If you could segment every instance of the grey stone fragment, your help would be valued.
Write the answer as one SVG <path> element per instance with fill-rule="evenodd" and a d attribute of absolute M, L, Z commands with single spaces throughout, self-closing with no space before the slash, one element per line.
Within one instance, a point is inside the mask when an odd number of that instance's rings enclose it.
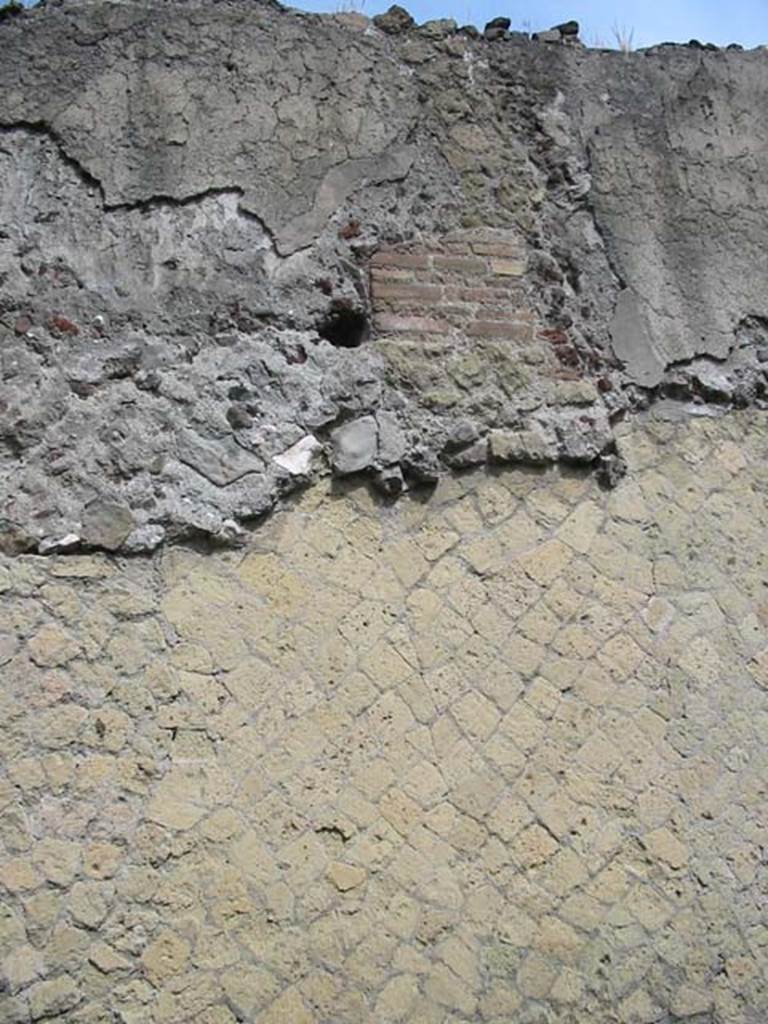
<path fill-rule="evenodd" d="M 415 25 L 413 17 L 402 7 L 398 5 L 392 5 L 386 12 L 373 17 L 373 24 L 382 31 L 391 35 L 397 35 L 407 31 Z"/>
<path fill-rule="evenodd" d="M 225 546 L 231 546 L 234 544 L 245 542 L 246 536 L 245 531 L 235 519 L 227 518 L 222 521 L 213 533 L 213 539 Z"/>
<path fill-rule="evenodd" d="M 452 19 L 434 19 L 426 22 L 419 26 L 419 32 L 429 38 L 438 39 L 455 34 L 458 27 L 456 21 Z"/>
<path fill-rule="evenodd" d="M 467 469 L 485 464 L 488 459 L 488 442 L 485 437 L 466 447 L 445 453 L 443 457 L 445 462 L 454 469 Z"/>
<path fill-rule="evenodd" d="M 79 534 L 75 533 L 68 533 L 58 537 L 45 537 L 41 539 L 38 545 L 38 552 L 41 554 L 50 554 L 62 552 L 71 551 L 78 547 L 81 542 L 81 538 Z"/>
<path fill-rule="evenodd" d="M 557 381 L 554 390 L 554 398 L 555 404 L 564 406 L 573 405 L 590 405 L 597 401 L 599 397 L 597 390 L 593 383 L 587 380 L 575 380 L 573 381 Z"/>
<path fill-rule="evenodd" d="M 409 477 L 419 484 L 432 485 L 438 482 L 441 473 L 440 465 L 435 452 L 422 446 L 418 446 L 409 450 L 402 462 L 403 469 Z"/>
<path fill-rule="evenodd" d="M 83 517 L 81 534 L 85 543 L 111 551 L 117 551 L 134 528 L 134 519 L 129 509 L 122 505 L 107 500 L 97 499 L 86 506 Z"/>
<path fill-rule="evenodd" d="M 404 488 L 404 478 L 401 470 L 399 466 L 389 466 L 375 473 L 374 480 L 374 485 L 378 491 L 386 497 L 393 498 L 401 494 Z"/>
<path fill-rule="evenodd" d="M 493 41 L 497 39 L 505 38 L 512 22 L 508 17 L 496 17 L 488 22 L 485 26 L 483 36 L 487 41 Z"/>
<path fill-rule="evenodd" d="M 556 457 L 556 447 L 538 432 L 533 430 L 510 431 L 496 430 L 489 433 L 489 454 L 492 461 L 504 463 L 516 463 L 542 465 L 553 462 Z"/>
<path fill-rule="evenodd" d="M 556 422 L 556 428 L 559 444 L 559 456 L 567 461 L 585 464 L 591 464 L 612 445 L 612 435 L 609 424 L 603 416 L 579 415 L 568 420 L 564 419 Z"/>
<path fill-rule="evenodd" d="M 378 429 L 376 419 L 372 416 L 365 416 L 345 424 L 333 431 L 331 435 L 333 450 L 332 461 L 333 469 L 341 476 L 361 471 L 373 465 L 376 460 L 378 449 Z"/>
<path fill-rule="evenodd" d="M 551 31 L 556 31 L 565 37 L 574 37 L 579 35 L 579 23 L 574 20 L 570 20 L 552 27 Z"/>
<path fill-rule="evenodd" d="M 533 39 L 540 42 L 549 43 L 560 43 L 562 40 L 562 36 L 558 30 L 548 30 L 532 34 Z"/>
<path fill-rule="evenodd" d="M 166 533 L 165 529 L 158 524 L 146 524 L 133 530 L 124 541 L 123 547 L 127 552 L 132 554 L 149 553 L 159 547 L 165 539 Z"/>
<path fill-rule="evenodd" d="M 723 365 L 707 359 L 696 360 L 695 364 L 691 369 L 691 376 L 700 387 L 703 392 L 720 401 L 728 401 L 732 400 L 737 389 L 737 381 L 726 370 Z"/>
<path fill-rule="evenodd" d="M 233 430 L 244 429 L 249 429 L 253 423 L 253 418 L 243 403 L 239 402 L 235 402 L 226 410 L 226 418 Z"/>
<path fill-rule="evenodd" d="M 377 460 L 379 464 L 386 467 L 400 462 L 406 450 L 406 439 L 396 414 L 388 411 L 382 411 L 375 414 L 378 428 L 378 451 Z"/>
<path fill-rule="evenodd" d="M 469 420 L 462 419 L 452 424 L 451 424 L 446 441 L 446 448 L 448 451 L 465 447 L 477 440 L 480 434 L 479 430 L 476 424 Z"/>
<path fill-rule="evenodd" d="M 264 467 L 261 461 L 245 452 L 232 441 L 223 439 L 216 442 L 185 431 L 180 435 L 177 446 L 177 454 L 180 461 L 200 474 L 218 487 L 227 487 L 247 475 L 258 472 Z"/>

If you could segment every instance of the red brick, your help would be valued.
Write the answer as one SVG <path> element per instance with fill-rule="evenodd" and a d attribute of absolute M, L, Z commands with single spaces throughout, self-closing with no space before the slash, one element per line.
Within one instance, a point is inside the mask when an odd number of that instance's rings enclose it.
<path fill-rule="evenodd" d="M 446 252 L 452 255 L 472 255 L 472 251 L 466 242 L 452 241 L 444 242 L 443 243 L 443 247 Z"/>
<path fill-rule="evenodd" d="M 417 269 L 413 271 L 414 281 L 417 283 L 443 285 L 444 281 L 443 275 L 431 269 Z"/>
<path fill-rule="evenodd" d="M 521 277 L 525 272 L 525 262 L 520 258 L 512 259 L 491 258 L 491 267 L 492 271 L 495 275 L 504 276 Z"/>
<path fill-rule="evenodd" d="M 508 289 L 484 287 L 468 288 L 457 287 L 454 294 L 447 288 L 445 292 L 446 298 L 450 297 L 452 298 L 455 293 L 455 297 L 463 301 L 484 304 L 494 302 L 502 301 L 516 294 Z"/>
<path fill-rule="evenodd" d="M 394 282 L 375 284 L 373 290 L 374 301 L 379 301 L 383 300 L 407 303 L 422 303 L 433 304 L 439 302 L 442 297 L 442 289 L 436 285 L 412 284 Z"/>
<path fill-rule="evenodd" d="M 529 324 L 513 321 L 496 321 L 478 320 L 467 325 L 466 334 L 471 337 L 509 339 L 518 342 L 526 342 L 532 340 L 532 330 Z"/>
<path fill-rule="evenodd" d="M 569 338 L 566 332 L 559 328 L 545 328 L 539 331 L 539 337 L 548 341 L 554 345 L 563 345 L 569 343 Z"/>
<path fill-rule="evenodd" d="M 413 280 L 414 275 L 412 270 L 402 269 L 389 266 L 383 267 L 375 267 L 371 268 L 371 279 L 375 286 L 376 282 L 384 281 L 402 280 L 407 281 Z"/>
<path fill-rule="evenodd" d="M 392 266 L 407 269 L 429 269 L 431 265 L 431 255 L 425 254 L 405 253 L 392 250 L 380 250 L 373 255 L 371 262 L 372 266 Z"/>
<path fill-rule="evenodd" d="M 488 270 L 486 262 L 480 259 L 468 257 L 443 255 L 434 255 L 433 260 L 434 268 L 444 271 L 470 275 L 483 274 Z"/>
<path fill-rule="evenodd" d="M 405 332 L 414 333 L 442 333 L 450 329 L 449 325 L 443 321 L 439 321 L 429 317 L 409 316 L 402 316 L 391 314 L 380 314 L 375 319 L 375 324 L 378 330 L 384 333 L 388 332 L 401 333 Z"/>
<path fill-rule="evenodd" d="M 523 251 L 522 246 L 512 242 L 493 241 L 478 241 L 472 243 L 472 248 L 475 253 L 481 255 L 519 259 L 523 258 Z"/>
<path fill-rule="evenodd" d="M 56 336 L 70 335 L 75 336 L 79 334 L 79 327 L 73 322 L 67 318 L 59 314 L 52 314 L 48 321 L 48 328 L 50 332 Z"/>
<path fill-rule="evenodd" d="M 500 320 L 533 322 L 533 318 L 529 310 L 521 305 L 511 301 L 501 302 L 497 300 L 495 304 L 484 304 L 477 307 L 475 318 L 479 320 L 494 321 Z"/>
<path fill-rule="evenodd" d="M 472 311 L 464 307 L 449 307 L 442 305 L 436 311 L 453 325 L 464 330 L 465 326 L 473 321 L 472 316 Z"/>
<path fill-rule="evenodd" d="M 474 319 L 474 311 L 471 306 L 442 303 L 439 307 L 440 314 L 449 315 L 453 317 L 460 317 L 466 320 Z"/>

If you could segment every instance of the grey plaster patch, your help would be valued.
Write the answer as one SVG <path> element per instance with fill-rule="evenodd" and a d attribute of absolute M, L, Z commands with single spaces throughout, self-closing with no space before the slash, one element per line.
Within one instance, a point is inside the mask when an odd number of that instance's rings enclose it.
<path fill-rule="evenodd" d="M 644 306 L 635 293 L 627 288 L 619 293 L 610 327 L 611 338 L 614 352 L 621 361 L 627 374 L 631 380 L 645 387 L 654 387 L 663 380 L 666 364 L 664 358 L 656 351 L 647 323 Z"/>

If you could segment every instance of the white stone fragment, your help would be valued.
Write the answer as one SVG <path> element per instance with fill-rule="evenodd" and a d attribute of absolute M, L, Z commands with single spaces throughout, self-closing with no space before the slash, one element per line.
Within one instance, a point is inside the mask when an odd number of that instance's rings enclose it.
<path fill-rule="evenodd" d="M 65 551 L 78 545 L 81 539 L 79 535 L 74 533 L 69 533 L 57 538 L 53 537 L 43 538 L 38 544 L 38 552 L 41 554 L 48 554 L 60 551 Z"/>
<path fill-rule="evenodd" d="M 312 435 L 308 434 L 282 453 L 273 457 L 273 461 L 293 475 L 302 476 L 309 473 L 315 455 L 322 447 L 321 443 Z"/>

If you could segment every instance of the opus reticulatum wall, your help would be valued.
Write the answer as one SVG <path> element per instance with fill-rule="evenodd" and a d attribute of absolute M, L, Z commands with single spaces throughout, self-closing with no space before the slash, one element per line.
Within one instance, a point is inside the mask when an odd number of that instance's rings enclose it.
<path fill-rule="evenodd" d="M 768 670 L 764 416 L 744 413 L 678 424 L 637 422 L 625 432 L 631 472 L 610 492 L 581 469 L 482 470 L 445 479 L 429 498 L 386 503 L 361 484 L 312 487 L 236 552 L 170 548 L 146 561 L 93 555 L 9 558 L 3 566 L 3 749 L 0 882 L 5 894 L 0 933 L 4 1020 L 272 1022 L 390 1021 L 757 1022 L 767 1013 L 765 891 Z"/>

